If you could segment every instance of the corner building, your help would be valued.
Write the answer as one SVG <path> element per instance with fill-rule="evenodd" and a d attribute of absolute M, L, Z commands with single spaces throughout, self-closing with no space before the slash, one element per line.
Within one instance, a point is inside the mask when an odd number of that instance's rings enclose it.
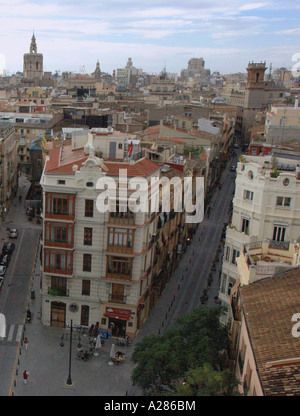
<path fill-rule="evenodd" d="M 99 323 L 99 328 L 110 329 L 115 336 L 129 335 L 132 339 L 149 314 L 149 296 L 155 252 L 155 238 L 157 231 L 158 213 L 151 213 L 123 211 L 133 190 L 128 190 L 127 198 L 108 195 L 108 204 L 116 203 L 116 212 L 99 212 L 96 205 L 97 197 L 102 191 L 96 188 L 98 179 L 105 176 L 115 179 L 117 189 L 120 189 L 119 177 L 120 169 L 126 169 L 128 179 L 142 177 L 149 182 L 148 193 L 152 176 L 160 177 L 160 166 L 145 158 L 130 162 L 105 160 L 96 157 L 93 146 L 88 145 L 74 150 L 71 145 L 51 150 L 45 165 L 41 181 L 44 201 L 43 211 L 42 298 L 42 321 L 43 325 L 64 327 L 72 318 L 73 324 L 88 327 Z"/>

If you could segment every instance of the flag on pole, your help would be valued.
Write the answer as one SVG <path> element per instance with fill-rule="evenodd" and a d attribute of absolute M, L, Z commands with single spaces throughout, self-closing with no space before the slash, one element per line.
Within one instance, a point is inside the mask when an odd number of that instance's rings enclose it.
<path fill-rule="evenodd" d="M 133 145 L 132 140 L 131 142 L 128 149 L 128 154 L 131 155 L 133 150 Z"/>

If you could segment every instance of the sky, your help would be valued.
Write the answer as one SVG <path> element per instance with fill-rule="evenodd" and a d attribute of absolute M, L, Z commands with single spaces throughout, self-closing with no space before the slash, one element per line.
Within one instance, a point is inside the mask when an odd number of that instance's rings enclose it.
<path fill-rule="evenodd" d="M 44 55 L 44 71 L 66 71 L 86 73 L 93 72 L 99 58 L 101 72 L 111 73 L 118 68 L 124 68 L 129 57 L 133 59 L 133 66 L 151 74 L 159 74 L 165 67 L 167 72 L 180 74 L 181 70 L 187 68 L 189 59 L 202 57 L 205 61 L 205 67 L 222 74 L 245 72 L 249 61 L 259 62 L 266 61 L 267 66 L 293 68 L 300 59 L 300 0 L 264 0 L 256 2 L 249 0 L 154 0 L 148 1 L 134 0 L 0 0 L 0 74 L 4 69 L 10 74 L 23 70 L 23 54 L 28 53 L 33 30 L 36 37 L 38 52 Z"/>

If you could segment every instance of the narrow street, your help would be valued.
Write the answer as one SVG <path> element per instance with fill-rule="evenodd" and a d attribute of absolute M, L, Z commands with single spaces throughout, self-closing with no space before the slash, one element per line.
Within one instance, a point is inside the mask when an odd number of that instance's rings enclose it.
<path fill-rule="evenodd" d="M 0 250 L 2 250 L 2 246 L 5 241 L 12 241 L 15 245 L 15 249 L 11 257 L 11 260 L 6 272 L 3 285 L 0 294 L 0 312 L 6 316 L 7 337 L 0 342 L 0 365 L 1 371 L 0 396 L 4 395 L 8 395 L 9 388 L 9 384 L 18 346 L 24 326 L 24 318 L 28 303 L 28 298 L 30 281 L 33 271 L 34 256 L 36 251 L 38 238 L 41 231 L 41 226 L 27 220 L 25 210 L 24 201 L 30 184 L 24 176 L 20 176 L 18 195 L 22 194 L 22 202 L 19 202 L 17 195 L 13 200 L 8 213 L 2 224 L 0 236 L 1 245 Z M 17 239 L 9 240 L 7 236 L 7 228 L 16 228 L 19 234 Z"/>
<path fill-rule="evenodd" d="M 74 339 L 72 358 L 72 379 L 75 385 L 75 389 L 65 389 L 63 384 L 67 381 L 69 349 L 67 339 L 64 349 L 60 345 L 61 337 L 65 332 L 64 328 L 44 327 L 40 320 L 41 303 L 39 289 L 40 262 L 38 258 L 35 266 L 33 283 L 36 295 L 35 300 L 30 302 L 33 315 L 32 323 L 24 325 L 24 331 L 29 340 L 29 349 L 25 351 L 21 340 L 7 340 L 0 342 L 1 356 L 0 368 L 5 370 L 0 385 L 0 395 L 35 396 L 141 396 L 142 392 L 136 386 L 132 386 L 131 375 L 134 365 L 130 358 L 134 349 L 134 344 L 138 342 L 145 336 L 153 334 L 161 334 L 175 323 L 175 318 L 181 316 L 199 306 L 203 288 L 207 288 L 207 278 L 219 247 L 223 224 L 228 221 L 228 213 L 233 194 L 235 173 L 229 171 L 230 165 L 236 163 L 236 159 L 229 161 L 221 179 L 222 189 L 217 189 L 210 203 L 211 209 L 210 219 L 206 217 L 199 226 L 192 240 L 158 301 L 152 310 L 148 319 L 138 334 L 134 343 L 127 347 L 119 347 L 127 356 L 126 362 L 118 366 L 109 366 L 109 352 L 114 339 L 106 340 L 98 355 L 86 362 L 76 359 L 76 349 L 79 338 Z M 32 266 L 36 243 L 40 230 L 36 224 L 26 223 L 26 218 L 22 220 L 24 213 L 15 206 L 14 217 L 21 231 L 21 238 L 24 233 L 18 259 L 14 271 L 26 270 L 19 279 L 23 279 L 28 294 L 30 277 L 27 273 L 26 267 Z M 215 305 L 215 298 L 218 294 L 219 284 L 219 275 L 222 259 L 222 251 L 219 255 L 219 262 L 213 275 L 213 281 L 208 291 L 208 306 Z M 18 312 L 14 324 L 22 324 L 22 315 L 24 315 L 25 294 L 14 302 Z M 2 306 L 8 311 L 9 323 L 12 323 L 13 312 L 8 310 L 12 300 L 12 291 Z M 28 385 L 23 385 L 22 372 L 26 369 L 30 374 Z M 5 226 L 11 221 L 7 218 Z M 84 336 L 80 342 L 85 342 Z"/>

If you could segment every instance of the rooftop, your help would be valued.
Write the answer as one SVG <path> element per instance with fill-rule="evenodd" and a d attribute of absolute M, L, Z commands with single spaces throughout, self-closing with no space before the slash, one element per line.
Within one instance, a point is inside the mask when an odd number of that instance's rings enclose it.
<path fill-rule="evenodd" d="M 291 320 L 293 315 L 299 312 L 300 284 L 300 267 L 295 269 L 275 276 L 266 278 L 240 288 L 241 301 L 243 312 L 247 326 L 249 335 L 256 361 L 263 389 L 266 396 L 282 395 L 300 395 L 300 382 L 299 378 L 300 362 L 300 348 L 299 339 L 294 337 L 291 332 L 293 324 Z"/>
<path fill-rule="evenodd" d="M 45 173 L 48 174 L 75 174 L 73 167 L 75 164 L 80 169 L 89 156 L 85 153 L 84 148 L 75 149 L 73 150 L 71 145 L 59 147 L 50 150 L 49 155 L 50 159 L 46 162 Z M 95 158 L 99 160 L 99 167 L 101 162 L 107 168 L 106 172 L 108 176 L 119 176 L 119 169 L 127 169 L 127 177 L 145 177 L 149 176 L 160 169 L 160 166 L 146 158 L 142 158 L 132 163 L 119 161 L 107 161 Z"/>

